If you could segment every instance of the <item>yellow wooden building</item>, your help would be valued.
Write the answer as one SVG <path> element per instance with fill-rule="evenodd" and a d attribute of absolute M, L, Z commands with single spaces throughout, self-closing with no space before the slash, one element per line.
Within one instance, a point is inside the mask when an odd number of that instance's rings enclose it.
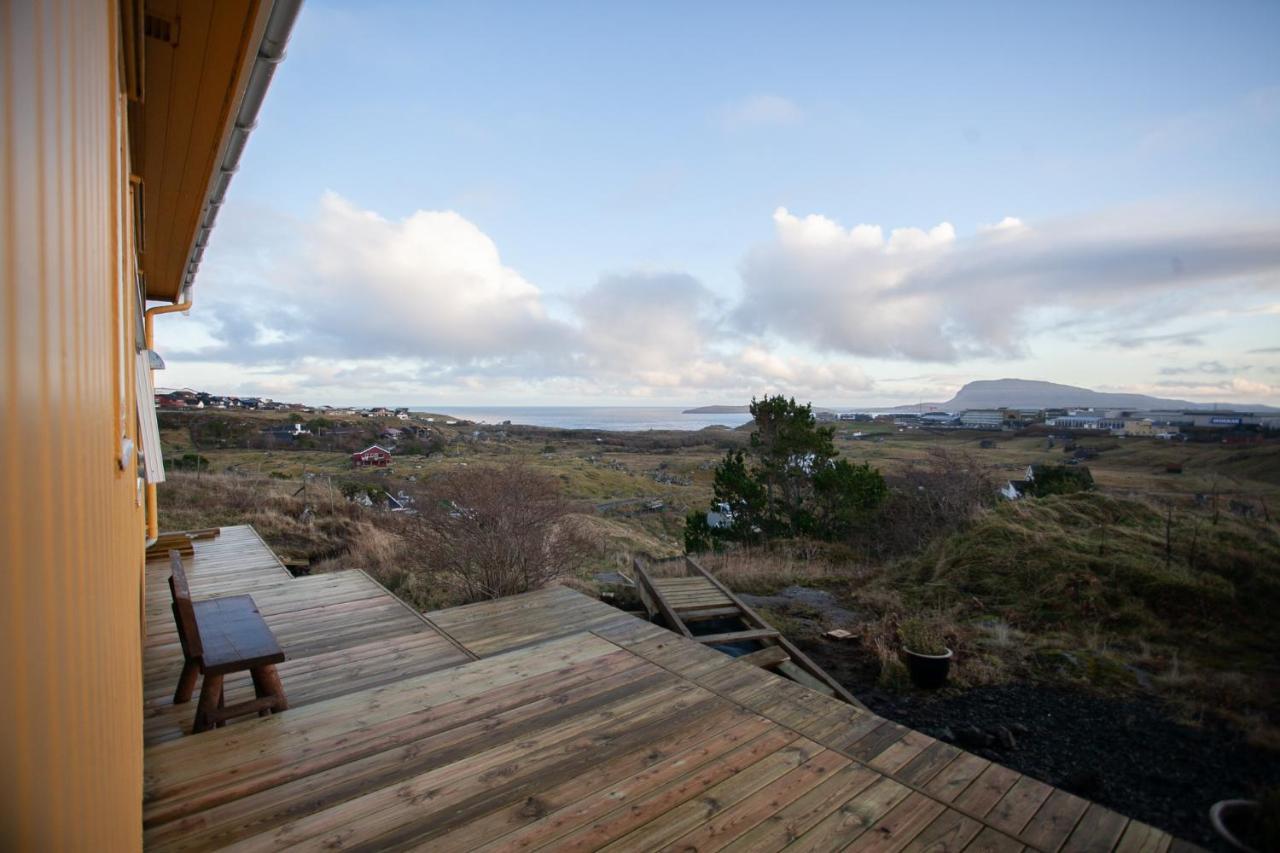
<path fill-rule="evenodd" d="M 162 478 L 151 394 L 148 301 L 153 313 L 188 305 L 205 245 L 297 13 L 299 0 L 0 0 L 0 278 L 0 390 L 4 471 L 0 537 L 3 583 L 0 593 L 0 848 L 131 850 L 141 847 L 143 570 L 148 530 L 154 535 L 154 483 Z"/>

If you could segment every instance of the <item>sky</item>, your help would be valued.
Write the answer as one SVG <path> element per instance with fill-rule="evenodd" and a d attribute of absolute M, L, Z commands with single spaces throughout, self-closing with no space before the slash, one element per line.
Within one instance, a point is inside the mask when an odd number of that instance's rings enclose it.
<path fill-rule="evenodd" d="M 306 2 L 218 221 L 194 289 L 195 309 L 157 322 L 163 385 L 332 405 L 673 405 L 735 403 L 778 391 L 823 405 L 857 406 L 946 400 L 967 380 L 1018 377 L 1191 400 L 1280 405 L 1280 36 L 1280 3 L 673 3 Z"/>

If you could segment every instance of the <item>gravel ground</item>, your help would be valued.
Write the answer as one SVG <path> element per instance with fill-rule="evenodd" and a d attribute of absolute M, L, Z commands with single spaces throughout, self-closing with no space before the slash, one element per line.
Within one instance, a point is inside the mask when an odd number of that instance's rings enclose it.
<path fill-rule="evenodd" d="M 878 667 L 864 655 L 850 655 L 848 647 L 820 640 L 801 644 L 802 649 L 878 714 L 957 745 L 1023 773 L 1092 800 L 1211 849 L 1228 851 L 1215 837 L 1208 821 L 1207 811 L 1216 800 L 1253 795 L 1260 787 L 1280 785 L 1280 754 L 1248 744 L 1240 734 L 1218 723 L 1184 724 L 1165 703 L 1154 697 L 1111 698 L 1076 689 L 1020 684 L 931 692 L 887 693 L 874 686 Z"/>

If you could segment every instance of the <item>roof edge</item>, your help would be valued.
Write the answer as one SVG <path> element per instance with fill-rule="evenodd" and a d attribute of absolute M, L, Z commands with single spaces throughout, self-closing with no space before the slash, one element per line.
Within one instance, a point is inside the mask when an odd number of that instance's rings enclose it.
<path fill-rule="evenodd" d="M 189 302 L 197 273 L 220 209 L 258 117 L 276 68 L 285 59 L 287 43 L 304 0 L 273 0 L 235 116 L 230 130 L 226 134 L 219 151 L 217 172 L 211 176 L 200 212 L 199 223 L 183 267 L 183 278 L 172 301 L 176 303 Z"/>

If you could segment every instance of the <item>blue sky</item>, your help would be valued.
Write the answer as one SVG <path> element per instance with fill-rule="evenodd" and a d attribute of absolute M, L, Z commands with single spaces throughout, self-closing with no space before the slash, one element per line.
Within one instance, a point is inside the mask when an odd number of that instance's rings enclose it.
<path fill-rule="evenodd" d="M 944 399 L 967 379 L 1019 376 L 1198 400 L 1279 401 L 1280 337 L 1280 3 L 969 4 L 527 3 L 340 4 L 307 2 L 201 269 L 195 313 L 161 329 L 171 367 L 164 383 L 323 402 L 496 403 L 677 403 L 738 400 L 780 389 L 830 404 Z"/>

